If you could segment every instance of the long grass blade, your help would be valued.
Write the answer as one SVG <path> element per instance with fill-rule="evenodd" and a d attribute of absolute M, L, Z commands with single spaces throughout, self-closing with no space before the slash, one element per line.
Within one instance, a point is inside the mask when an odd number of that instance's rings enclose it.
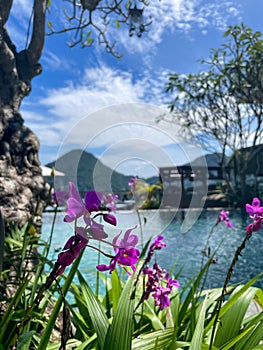
<path fill-rule="evenodd" d="M 0 211 L 0 274 L 1 276 L 3 266 L 4 252 L 5 235 L 5 231 L 4 222 L 1 210 Z"/>
<path fill-rule="evenodd" d="M 214 343 L 218 347 L 222 346 L 233 338 L 237 336 L 240 330 L 242 322 L 249 306 L 253 299 L 257 291 L 253 288 L 250 288 L 245 291 L 240 296 L 232 305 L 230 309 L 220 318 L 220 326 L 217 331 Z M 231 299 L 233 298 L 240 288 L 239 286 L 234 292 L 234 293 L 227 302 L 231 303 Z"/>
<path fill-rule="evenodd" d="M 92 323 L 94 329 L 97 335 L 99 344 L 101 348 L 103 348 L 105 340 L 109 326 L 109 322 L 101 303 L 98 301 L 94 294 L 85 280 L 79 271 L 77 272 L 80 283 L 80 287 L 84 297 L 86 304 Z"/>
<path fill-rule="evenodd" d="M 200 311 L 199 316 L 195 329 L 189 350 L 201 350 L 202 344 L 203 335 L 204 331 L 204 325 L 207 307 L 208 298 L 209 296 L 207 295 L 204 300 Z"/>
<path fill-rule="evenodd" d="M 238 292 L 233 295 L 222 307 L 220 313 L 220 317 L 221 317 L 233 306 L 246 290 L 254 284 L 263 274 L 263 272 L 253 278 L 246 284 L 239 289 Z M 215 319 L 215 317 L 212 318 L 212 319 L 206 327 L 206 332 L 212 327 Z"/>
<path fill-rule="evenodd" d="M 63 302 L 63 297 L 60 295 L 57 300 L 55 304 L 52 312 L 49 318 L 49 320 L 46 326 L 37 349 L 40 350 L 46 349 L 47 346 L 53 329 L 54 329 L 56 320 L 57 318 Z M 84 250 L 83 249 L 80 255 L 74 262 L 62 288 L 62 292 L 64 296 L 66 296 L 77 270 L 83 254 Z"/>
<path fill-rule="evenodd" d="M 168 329 L 156 331 L 149 333 L 143 334 L 138 337 L 132 341 L 132 350 L 150 350 L 154 349 L 163 350 L 167 348 L 171 342 L 173 337 L 173 328 L 168 328 Z M 188 346 L 191 344 L 183 341 L 181 345 Z M 158 342 L 155 341 L 158 339 Z"/>
<path fill-rule="evenodd" d="M 4 314 L 0 323 L 0 344 L 3 344 L 7 339 L 6 340 L 6 335 L 5 333 L 11 319 L 14 313 L 16 306 L 19 302 L 20 301 L 22 296 L 26 289 L 29 282 L 29 280 L 25 280 L 24 283 L 19 286 L 14 296 L 10 302 L 9 306 L 5 313 Z M 8 336 L 10 335 L 9 333 Z"/>
<path fill-rule="evenodd" d="M 118 304 L 117 309 L 107 335 L 104 346 L 103 350 L 130 350 L 131 348 L 132 337 L 133 323 L 133 314 L 135 299 L 134 287 L 135 279 L 133 275 L 127 282 L 121 294 Z"/>

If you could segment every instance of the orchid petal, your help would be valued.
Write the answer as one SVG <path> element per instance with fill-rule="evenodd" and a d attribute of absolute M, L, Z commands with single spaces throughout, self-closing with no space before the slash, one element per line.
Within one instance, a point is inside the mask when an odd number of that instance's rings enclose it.
<path fill-rule="evenodd" d="M 70 217 L 77 218 L 85 214 L 86 210 L 84 205 L 82 201 L 80 203 L 77 199 L 70 197 L 67 202 L 67 207 L 68 205 L 66 212 Z"/>
<path fill-rule="evenodd" d="M 80 195 L 73 182 L 69 182 L 69 196 L 76 199 L 76 201 L 81 202 L 82 202 L 82 199 Z"/>
<path fill-rule="evenodd" d="M 103 194 L 100 192 L 92 190 L 92 191 L 87 192 L 85 196 L 85 204 L 86 208 L 90 213 L 93 211 L 98 211 L 99 209 L 99 207 L 103 198 Z"/>
<path fill-rule="evenodd" d="M 108 223 L 114 226 L 118 225 L 117 224 L 117 221 L 115 216 L 111 214 L 103 214 L 103 219 Z"/>
<path fill-rule="evenodd" d="M 260 200 L 259 199 L 255 197 L 252 202 L 252 206 L 256 207 L 260 207 Z"/>

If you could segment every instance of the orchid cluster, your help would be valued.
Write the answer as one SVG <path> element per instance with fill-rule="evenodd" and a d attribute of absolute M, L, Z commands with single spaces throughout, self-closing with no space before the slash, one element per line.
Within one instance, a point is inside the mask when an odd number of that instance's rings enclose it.
<path fill-rule="evenodd" d="M 229 227 L 233 227 L 233 223 L 230 221 L 229 216 L 229 211 L 226 211 L 222 210 L 218 215 L 218 217 L 217 224 L 221 222 L 223 222 Z"/>
<path fill-rule="evenodd" d="M 169 273 L 164 269 L 161 268 L 158 264 L 154 264 L 152 269 L 147 268 L 142 272 L 148 276 L 148 280 L 146 286 L 146 290 L 143 297 L 144 300 L 148 299 L 149 296 L 152 292 L 152 296 L 155 300 L 155 306 L 159 306 L 161 311 L 166 307 L 170 307 L 170 302 L 169 295 L 172 291 L 173 287 L 179 288 L 180 286 L 179 282 L 169 277 Z"/>
<path fill-rule="evenodd" d="M 109 237 L 104 229 L 102 220 L 116 227 L 117 223 L 116 217 L 112 213 L 116 212 L 116 207 L 115 203 L 117 196 L 110 195 L 104 196 L 101 192 L 95 191 L 91 191 L 87 192 L 83 201 L 74 184 L 70 181 L 69 186 L 69 194 L 67 195 L 62 191 L 55 192 L 54 198 L 58 204 L 62 204 L 63 200 L 68 197 L 67 202 L 66 214 L 64 218 L 64 222 L 74 222 L 74 235 L 69 238 L 62 251 L 59 255 L 50 276 L 51 276 L 49 283 L 55 278 L 63 273 L 66 267 L 73 263 L 74 260 L 79 257 L 82 250 L 87 246 L 95 249 L 111 259 L 109 265 L 103 264 L 96 266 L 97 270 L 113 272 L 117 265 L 122 266 L 129 276 L 136 270 L 136 266 L 141 252 L 135 247 L 138 243 L 138 236 L 131 233 L 136 227 L 128 229 L 120 239 L 122 232 L 121 232 L 113 238 L 112 243 L 105 240 Z M 152 268 L 149 268 L 149 264 L 155 251 L 160 250 L 166 246 L 162 236 L 158 236 L 151 245 L 144 263 L 143 274 L 148 277 L 146 287 L 140 302 L 148 299 L 151 294 L 155 301 L 155 305 L 160 307 L 161 310 L 170 305 L 169 295 L 171 294 L 173 287 L 179 288 L 179 282 L 172 279 L 167 271 L 155 263 Z M 106 243 L 113 247 L 115 254 L 114 256 L 110 255 L 91 245 L 89 240 L 94 240 Z M 81 218 L 85 225 L 79 225 L 78 220 Z M 102 219 L 99 223 L 95 220 L 99 217 Z M 134 182 L 137 182 L 135 177 Z"/>
<path fill-rule="evenodd" d="M 155 301 L 155 306 L 159 306 L 162 311 L 165 307 L 170 307 L 170 301 L 169 297 L 174 287 L 179 289 L 180 285 L 178 281 L 171 278 L 167 270 L 163 269 L 156 263 L 152 266 L 154 267 L 150 269 L 148 265 L 155 251 L 161 249 L 167 245 L 163 240 L 163 236 L 159 236 L 155 239 L 154 243 L 150 246 L 148 254 L 145 260 L 146 266 L 143 270 L 143 274 L 147 275 L 148 279 L 147 278 L 146 288 L 142 296 L 140 303 L 148 299 L 151 294 Z"/>
<path fill-rule="evenodd" d="M 137 184 L 139 180 L 138 176 L 131 178 L 128 183 L 128 187 L 129 185 L 133 191 L 134 190 L 136 185 Z"/>
<path fill-rule="evenodd" d="M 203 266 L 204 258 L 205 257 L 210 257 L 210 240 L 213 233 L 218 224 L 223 223 L 228 227 L 230 228 L 233 227 L 233 223 L 230 221 L 229 216 L 229 211 L 225 211 L 223 210 L 219 212 L 217 220 L 214 226 L 212 226 L 204 247 L 201 252 L 202 252 L 202 261 L 201 266 Z M 211 260 L 211 264 L 216 264 L 218 261 L 218 259 L 216 258 L 212 258 Z"/>
<path fill-rule="evenodd" d="M 138 235 L 131 235 L 131 231 L 136 228 L 131 229 L 127 230 L 125 234 L 123 239 L 119 240 L 121 233 L 116 236 L 113 240 L 113 244 L 116 255 L 112 258 L 110 263 L 108 266 L 104 265 L 98 265 L 97 268 L 100 271 L 105 271 L 110 270 L 110 274 L 115 268 L 117 263 L 122 266 L 123 266 L 129 275 L 132 274 L 125 267 L 130 266 L 134 272 L 136 269 L 135 263 L 136 264 L 138 260 L 140 255 L 140 251 L 135 247 L 138 242 Z"/>
<path fill-rule="evenodd" d="M 246 233 L 249 238 L 251 236 L 253 232 L 256 232 L 260 230 L 263 224 L 263 206 L 260 206 L 260 201 L 258 198 L 254 198 L 251 205 L 250 204 L 246 204 L 246 210 L 248 214 L 249 212 L 249 218 L 253 220 L 253 222 L 249 224 L 246 228 Z"/>
<path fill-rule="evenodd" d="M 80 254 L 83 249 L 87 246 L 97 249 L 88 244 L 90 240 L 105 242 L 113 247 L 116 255 L 114 256 L 107 254 L 99 249 L 99 252 L 112 259 L 109 266 L 103 265 L 96 266 L 99 271 L 110 271 L 110 273 L 114 270 L 117 264 L 123 266 L 128 273 L 127 268 L 129 266 L 134 272 L 137 261 L 141 252 L 135 247 L 138 242 L 138 237 L 131 233 L 134 228 L 126 231 L 123 239 L 119 239 L 122 232 L 115 237 L 111 243 L 107 241 L 108 235 L 104 229 L 104 224 L 95 220 L 99 217 L 107 223 L 116 227 L 117 223 L 116 217 L 111 213 L 116 211 L 116 203 L 117 196 L 109 194 L 105 196 L 101 192 L 92 190 L 87 192 L 83 201 L 74 184 L 70 181 L 69 186 L 69 192 L 67 202 L 66 216 L 64 218 L 64 222 L 74 222 L 74 235 L 69 238 L 62 251 L 59 255 L 52 274 L 56 277 L 62 274 L 67 266 L 69 266 Z M 62 199 L 65 199 L 65 193 L 62 191 L 56 191 L 54 197 L 58 203 L 62 203 Z M 84 226 L 80 226 L 77 221 L 81 218 L 85 222 Z"/>

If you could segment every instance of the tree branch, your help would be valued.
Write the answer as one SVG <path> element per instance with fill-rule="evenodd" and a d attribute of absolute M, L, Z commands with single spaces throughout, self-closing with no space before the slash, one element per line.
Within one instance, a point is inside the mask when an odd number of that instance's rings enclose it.
<path fill-rule="evenodd" d="M 16 70 L 15 52 L 13 51 L 14 47 L 11 46 L 12 44 L 6 31 L 4 27 L 0 39 L 0 66 L 6 77 L 10 80 L 17 79 L 18 77 L 17 68 Z"/>
<path fill-rule="evenodd" d="M 28 60 L 31 65 L 36 65 L 41 57 L 43 48 L 44 47 L 45 31 L 45 24 L 47 4 L 47 0 L 34 0 L 33 13 L 33 24 L 32 35 L 30 43 L 27 52 Z"/>
<path fill-rule="evenodd" d="M 0 27 L 3 28 L 7 21 L 9 17 L 10 12 L 12 7 L 13 0 L 5 0 L 0 2 Z"/>

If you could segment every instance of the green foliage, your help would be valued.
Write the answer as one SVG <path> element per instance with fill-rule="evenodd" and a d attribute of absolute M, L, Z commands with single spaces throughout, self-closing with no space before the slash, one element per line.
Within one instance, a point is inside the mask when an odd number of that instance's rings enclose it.
<path fill-rule="evenodd" d="M 149 185 L 147 200 L 142 204 L 141 208 L 144 209 L 157 209 L 160 207 L 162 199 L 162 192 L 163 190 L 162 185 L 161 183 L 157 183 L 150 186 Z"/>
<path fill-rule="evenodd" d="M 177 74 L 171 74 L 165 91 L 175 96 L 169 105 L 171 113 L 169 121 L 173 120 L 181 125 L 186 137 L 193 137 L 209 151 L 222 152 L 224 160 L 226 154 L 233 154 L 241 148 L 247 148 L 246 154 L 240 154 L 231 165 L 235 174 L 233 180 L 224 175 L 229 192 L 235 200 L 243 205 L 246 197 L 250 192 L 246 185 L 246 174 L 253 174 L 256 181 L 252 184 L 254 192 L 258 190 L 257 181 L 257 175 L 260 171 L 260 167 L 255 166 L 251 172 L 251 162 L 257 150 L 251 146 L 261 145 L 263 138 L 262 118 L 263 114 L 263 42 L 262 33 L 255 31 L 243 24 L 230 26 L 224 35 L 226 42 L 217 49 L 211 49 L 210 58 L 206 60 L 200 60 L 204 70 L 196 74 L 181 75 Z M 222 168 L 227 165 L 222 162 Z"/>
<path fill-rule="evenodd" d="M 263 272 L 245 284 L 227 287 L 224 302 L 219 310 L 218 305 L 223 292 L 221 288 L 202 290 L 203 282 L 211 263 L 212 255 L 196 276 L 186 285 L 172 293 L 170 306 L 163 310 L 156 306 L 152 297 L 141 303 L 141 298 L 145 289 L 145 280 L 141 272 L 144 267 L 144 261 L 150 242 L 149 240 L 143 249 L 134 275 L 121 277 L 116 270 L 110 275 L 99 273 L 100 283 L 104 282 L 105 290 L 101 295 L 96 295 L 78 269 L 83 253 L 73 263 L 68 274 L 62 275 L 56 283 L 45 289 L 46 278 L 43 272 L 47 247 L 43 252 L 33 278 L 26 273 L 0 319 L 0 350 L 12 347 L 22 350 L 28 350 L 31 346 L 39 350 L 62 350 L 62 342 L 68 348 L 79 350 L 150 350 L 154 349 L 167 350 L 183 349 L 198 350 L 245 350 L 260 349 L 263 338 L 263 290 L 252 286 L 262 276 Z M 34 236 L 23 237 L 19 244 L 12 242 L 19 239 L 17 229 L 11 235 L 13 240 L 7 242 L 13 251 L 27 252 L 26 244 L 36 245 Z M 52 340 L 52 333 L 58 326 L 63 340 Z M 248 310 L 252 302 L 260 308 L 258 312 L 248 314 Z M 219 313 L 216 325 L 214 339 L 212 335 L 213 327 Z M 66 331 L 73 324 L 74 334 Z M 175 277 L 180 280 L 180 275 Z"/>
<path fill-rule="evenodd" d="M 102 304 L 98 302 L 92 291 L 82 275 L 78 271 L 78 276 L 80 283 L 80 288 L 84 298 L 86 307 L 90 317 L 92 326 L 97 336 L 100 347 L 103 348 L 104 346 L 105 340 L 109 326 L 109 322 L 105 312 Z"/>
<path fill-rule="evenodd" d="M 0 274 L 2 273 L 3 263 L 4 256 L 4 252 L 5 234 L 5 230 L 4 223 L 1 211 L 0 209 Z"/>

